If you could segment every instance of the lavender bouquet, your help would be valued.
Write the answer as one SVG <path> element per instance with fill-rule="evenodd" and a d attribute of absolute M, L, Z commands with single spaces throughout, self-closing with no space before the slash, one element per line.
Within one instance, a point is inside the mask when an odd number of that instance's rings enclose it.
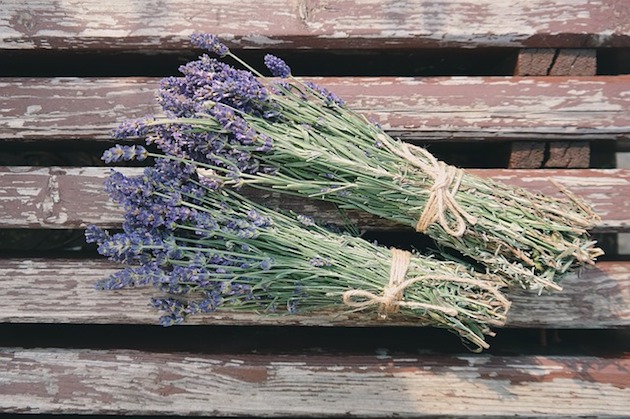
<path fill-rule="evenodd" d="M 87 241 L 97 243 L 99 253 L 128 266 L 99 282 L 98 287 L 104 289 L 151 286 L 159 290 L 151 305 L 163 312 L 160 322 L 164 325 L 180 323 L 189 316 L 212 312 L 222 308 L 253 311 L 268 314 L 326 312 L 361 312 L 386 318 L 412 318 L 419 324 L 447 328 L 479 349 L 489 347 L 483 336 L 491 335 L 490 326 L 503 325 L 510 304 L 498 289 L 505 284 L 495 276 L 476 273 L 464 264 L 443 261 L 402 250 L 384 248 L 353 235 L 332 232 L 305 216 L 280 213 L 254 203 L 229 190 L 217 191 L 208 171 L 181 159 L 160 158 L 140 176 L 128 177 L 113 171 L 106 184 L 108 194 L 125 209 L 123 232 L 112 234 L 91 225 L 86 232 Z M 149 153 L 142 147 L 118 146 L 107 153 L 115 153 L 115 159 L 145 159 Z"/>
<path fill-rule="evenodd" d="M 250 186 L 334 202 L 341 208 L 362 210 L 410 226 L 430 236 L 441 246 L 450 247 L 484 264 L 488 270 L 504 277 L 510 284 L 533 289 L 560 289 L 557 283 L 562 274 L 593 262 L 602 252 L 586 232 L 598 218 L 587 206 L 575 199 L 557 199 L 536 194 L 471 174 L 439 161 L 426 150 L 393 139 L 379 127 L 346 107 L 341 99 L 317 85 L 294 78 L 288 66 L 277 57 L 266 55 L 265 62 L 275 79 L 266 78 L 241 60 L 213 35 L 196 34 L 191 38 L 196 45 L 239 62 L 248 70 L 239 70 L 206 55 L 181 67 L 183 77 L 170 77 L 162 81 L 158 99 L 165 115 L 159 118 L 150 117 L 122 124 L 116 134 L 117 138 L 145 136 L 167 154 L 193 160 L 208 170 L 208 184 L 215 188 Z M 110 152 L 109 160 L 119 155 L 121 150 Z"/>

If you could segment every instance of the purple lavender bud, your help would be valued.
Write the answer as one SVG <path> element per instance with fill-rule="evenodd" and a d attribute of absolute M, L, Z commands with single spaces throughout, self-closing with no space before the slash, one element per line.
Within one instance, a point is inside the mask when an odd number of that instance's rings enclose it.
<path fill-rule="evenodd" d="M 168 77 L 161 80 L 158 95 L 158 102 L 167 115 L 173 117 L 189 117 L 194 115 L 194 103 L 192 99 L 192 94 L 185 78 L 181 77 Z"/>
<path fill-rule="evenodd" d="M 264 58 L 264 64 L 270 71 L 273 76 L 276 77 L 286 78 L 291 75 L 291 70 L 289 66 L 280 58 L 270 54 L 266 54 Z"/>
<path fill-rule="evenodd" d="M 124 153 L 124 150 L 122 146 L 117 144 L 116 146 L 109 149 L 104 152 L 101 158 L 105 163 L 108 163 L 117 162 L 121 160 Z"/>
<path fill-rule="evenodd" d="M 108 278 L 98 281 L 95 285 L 96 289 L 103 290 L 116 290 L 124 288 L 134 287 L 136 283 L 137 274 L 133 268 L 126 268 L 111 274 Z"/>
<path fill-rule="evenodd" d="M 230 51 L 219 39 L 216 35 L 203 33 L 193 33 L 190 37 L 191 42 L 196 46 L 200 48 L 205 49 L 214 53 L 221 57 L 228 55 Z"/>
<path fill-rule="evenodd" d="M 258 134 L 256 138 L 263 141 L 263 144 L 259 145 L 255 150 L 261 152 L 265 153 L 271 151 L 273 148 L 273 139 L 270 137 L 264 134 Z M 260 142 L 259 140 L 258 143 Z"/>
<path fill-rule="evenodd" d="M 124 161 L 130 161 L 134 159 L 136 155 L 136 149 L 135 145 L 131 146 L 123 146 L 123 151 L 121 159 Z"/>
<path fill-rule="evenodd" d="M 263 271 L 267 271 L 272 267 L 273 263 L 274 262 L 272 258 L 268 258 L 268 259 L 263 260 L 260 265 L 260 266 Z"/>
<path fill-rule="evenodd" d="M 312 82 L 305 82 L 305 85 L 311 89 L 317 94 L 323 98 L 326 105 L 330 106 L 331 105 L 344 106 L 345 102 L 339 97 L 327 89 Z"/>
<path fill-rule="evenodd" d="M 102 243 L 110 238 L 109 234 L 104 230 L 94 225 L 89 225 L 85 231 L 85 237 L 87 243 Z"/>
<path fill-rule="evenodd" d="M 102 158 L 106 163 L 137 160 L 143 160 L 147 158 L 148 154 L 147 150 L 143 147 L 134 145 L 130 146 L 122 146 L 118 144 L 116 146 L 109 149 L 104 152 Z"/>
<path fill-rule="evenodd" d="M 145 160 L 148 156 L 148 151 L 142 146 L 137 145 L 135 151 L 135 157 L 134 155 L 135 160 L 140 161 L 141 161 Z"/>
<path fill-rule="evenodd" d="M 131 137 L 141 137 L 146 135 L 148 131 L 147 121 L 151 118 L 147 117 L 142 119 L 135 119 L 123 121 L 118 127 L 113 130 L 112 134 L 113 138 L 118 139 L 125 139 Z"/>

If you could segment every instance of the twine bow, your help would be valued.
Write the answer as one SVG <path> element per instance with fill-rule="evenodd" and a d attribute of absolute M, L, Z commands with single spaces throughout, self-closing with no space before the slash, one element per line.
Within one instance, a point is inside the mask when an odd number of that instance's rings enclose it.
<path fill-rule="evenodd" d="M 416 231 L 423 233 L 427 230 L 429 226 L 437 220 L 442 228 L 449 234 L 455 237 L 460 237 L 464 234 L 467 227 L 467 222 L 472 225 L 477 222 L 477 218 L 465 211 L 456 201 L 455 195 L 460 186 L 464 171 L 440 161 L 425 149 L 405 143 L 400 143 L 400 148 L 396 148 L 387 137 L 381 134 L 380 138 L 382 143 L 393 153 L 409 162 L 413 166 L 418 168 L 434 180 L 429 192 L 429 196 L 424 209 L 415 227 Z M 455 220 L 455 224 L 452 228 L 446 216 L 448 211 Z M 414 153 L 421 154 L 428 162 L 420 160 Z"/>
<path fill-rule="evenodd" d="M 364 290 L 352 290 L 346 291 L 343 295 L 343 302 L 348 306 L 357 310 L 361 310 L 378 304 L 381 318 L 386 319 L 389 315 L 397 312 L 401 306 L 413 309 L 422 309 L 440 311 L 451 316 L 456 316 L 458 311 L 454 309 L 425 303 L 403 301 L 403 294 L 405 289 L 417 282 L 427 279 L 426 277 L 418 277 L 404 280 L 406 274 L 411 260 L 411 253 L 400 249 L 392 249 L 392 261 L 388 285 L 384 289 L 382 295 L 377 295 L 371 292 Z"/>

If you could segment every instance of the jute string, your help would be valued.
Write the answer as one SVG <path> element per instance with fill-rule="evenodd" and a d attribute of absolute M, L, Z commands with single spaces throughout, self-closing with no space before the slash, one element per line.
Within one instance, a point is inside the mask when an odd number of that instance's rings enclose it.
<path fill-rule="evenodd" d="M 454 309 L 435 305 L 417 302 L 407 302 L 402 300 L 405 289 L 417 282 L 424 280 L 426 277 L 418 277 L 404 280 L 411 260 L 411 253 L 400 249 L 392 249 L 392 261 L 390 271 L 389 281 L 383 290 L 382 295 L 377 295 L 371 292 L 364 290 L 352 290 L 346 291 L 343 295 L 343 303 L 350 307 L 359 310 L 378 305 L 380 316 L 385 319 L 391 314 L 396 313 L 400 307 L 405 307 L 413 309 L 424 309 L 444 312 L 446 315 L 456 316 L 458 312 Z"/>
<path fill-rule="evenodd" d="M 381 134 L 381 141 L 391 152 L 405 160 L 432 178 L 433 184 L 429 191 L 429 196 L 424 209 L 415 227 L 418 232 L 424 233 L 432 223 L 437 220 L 442 228 L 449 234 L 455 237 L 460 237 L 464 234 L 467 227 L 466 221 L 473 226 L 478 219 L 466 212 L 455 199 L 455 195 L 459 188 L 464 174 L 462 170 L 438 160 L 426 150 L 403 142 L 397 147 L 386 137 Z M 455 220 L 455 225 L 451 227 L 446 215 L 449 211 Z M 421 154 L 427 162 L 420 159 L 414 153 Z"/>

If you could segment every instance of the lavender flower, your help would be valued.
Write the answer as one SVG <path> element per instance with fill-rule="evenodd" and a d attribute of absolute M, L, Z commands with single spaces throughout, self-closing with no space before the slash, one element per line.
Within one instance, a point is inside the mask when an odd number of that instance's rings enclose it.
<path fill-rule="evenodd" d="M 264 58 L 264 64 L 270 71 L 274 77 L 278 77 L 285 78 L 289 77 L 291 75 L 291 71 L 290 67 L 286 63 L 286 62 L 279 58 L 275 56 L 270 54 L 266 54 Z"/>
<path fill-rule="evenodd" d="M 137 160 L 141 161 L 146 159 L 148 155 L 148 151 L 142 146 L 138 146 L 134 145 L 130 146 L 122 146 L 118 144 L 113 147 L 107 150 L 103 153 L 102 160 L 108 163 Z"/>
<path fill-rule="evenodd" d="M 85 239 L 98 245 L 98 252 L 127 266 L 99 283 L 100 288 L 113 289 L 151 285 L 157 291 L 151 305 L 161 311 L 160 323 L 166 326 L 181 323 L 189 316 L 228 307 L 266 312 L 306 312 L 310 310 L 339 308 L 345 292 L 355 288 L 381 296 L 390 271 L 391 252 L 350 235 L 335 234 L 315 223 L 310 217 L 275 212 L 238 196 L 226 186 L 278 186 L 311 196 L 323 196 L 349 207 L 344 198 L 364 207 L 377 199 L 384 213 L 391 211 L 390 194 L 382 194 L 380 187 L 390 181 L 385 170 L 369 166 L 389 152 L 389 143 L 380 140 L 381 131 L 364 126 L 363 120 L 343 107 L 343 101 L 321 86 L 289 78 L 268 90 L 255 76 L 256 70 L 240 71 L 205 55 L 181 67 L 182 76 L 163 79 L 158 100 L 168 118 L 161 120 L 146 119 L 123 123 L 114 134 L 121 138 L 143 135 L 167 156 L 158 159 L 139 176 L 129 177 L 114 171 L 106 183 L 106 192 L 125 209 L 123 232 L 111 235 L 97 228 L 88 228 Z M 407 288 L 404 296 L 414 304 L 402 306 L 400 311 L 451 329 L 481 346 L 489 325 L 503 322 L 506 308 L 493 285 L 473 286 L 442 280 L 429 286 L 438 294 L 445 309 L 432 311 L 425 307 L 436 302 L 424 281 Z M 469 270 L 417 256 L 410 268 L 410 277 L 454 275 L 475 281 Z M 109 163 L 158 157 L 139 146 L 117 146 L 105 152 L 103 158 Z M 191 41 L 221 56 L 234 55 L 214 35 L 194 34 Z M 290 77 L 290 69 L 281 59 L 268 55 L 264 61 L 274 76 Z M 370 160 L 357 149 L 375 156 Z"/>
<path fill-rule="evenodd" d="M 187 102 L 187 107 L 192 107 L 198 112 L 203 113 L 208 103 L 223 103 L 233 108 L 247 113 L 262 114 L 272 104 L 268 102 L 268 91 L 262 84 L 251 72 L 237 69 L 204 55 L 197 60 L 180 67 L 180 71 L 186 76 L 176 84 L 180 95 L 184 96 L 192 102 Z"/>
<path fill-rule="evenodd" d="M 335 105 L 341 107 L 345 106 L 345 101 L 327 89 L 312 82 L 308 81 L 303 83 L 322 98 L 324 99 L 324 103 L 329 106 Z"/>
<path fill-rule="evenodd" d="M 85 233 L 86 243 L 95 243 L 102 242 L 109 239 L 109 234 L 102 229 L 98 227 L 93 225 L 89 225 L 86 229 Z"/>
<path fill-rule="evenodd" d="M 211 34 L 203 33 L 193 33 L 190 37 L 192 44 L 200 48 L 208 50 L 216 54 L 221 57 L 227 56 L 230 52 L 228 48 L 222 43 L 220 41 L 217 36 Z"/>
<path fill-rule="evenodd" d="M 158 103 L 169 117 L 190 117 L 194 116 L 196 106 L 193 100 L 193 95 L 184 77 L 168 77 L 161 80 L 158 92 Z"/>
<path fill-rule="evenodd" d="M 146 135 L 148 131 L 148 127 L 147 123 L 154 118 L 149 116 L 141 119 L 132 119 L 124 121 L 116 128 L 113 130 L 112 134 L 113 138 L 118 139 L 125 139 L 131 137 L 141 137 Z"/>

